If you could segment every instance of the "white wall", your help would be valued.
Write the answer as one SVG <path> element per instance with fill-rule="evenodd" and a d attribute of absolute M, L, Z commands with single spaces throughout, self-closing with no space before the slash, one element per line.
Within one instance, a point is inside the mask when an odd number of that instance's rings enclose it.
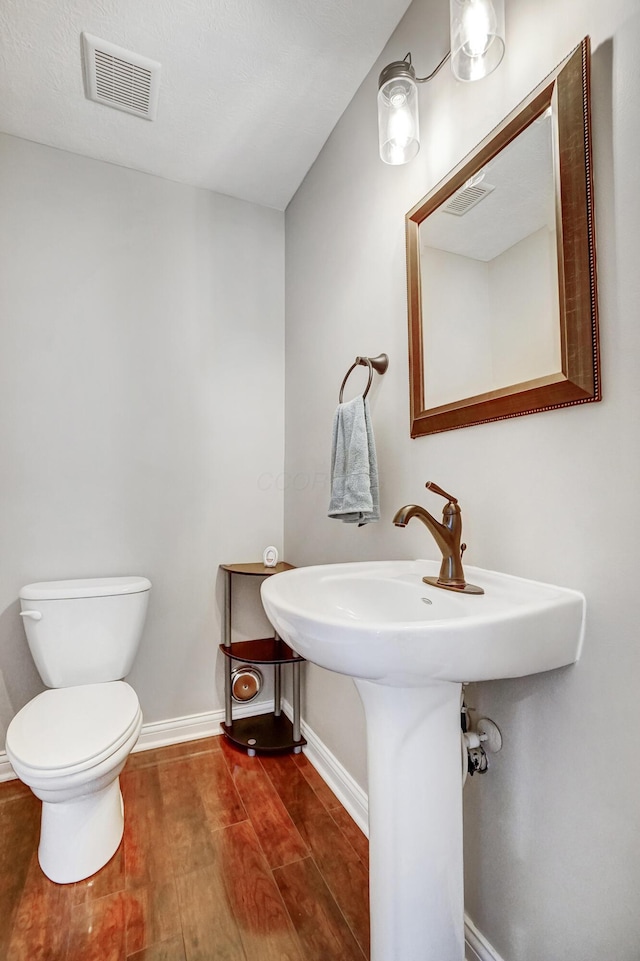
<path fill-rule="evenodd" d="M 639 525 L 640 411 L 640 289 L 639 254 L 640 192 L 637 185 L 640 17 L 637 0 L 507 0 L 508 53 L 500 69 L 481 84 L 456 84 L 446 70 L 420 89 L 424 149 L 409 167 L 387 168 L 377 158 L 375 90 L 379 68 L 411 50 L 418 73 L 428 73 L 447 46 L 447 4 L 416 0 L 349 107 L 287 211 L 286 479 L 285 544 L 292 563 L 438 555 L 422 525 L 392 528 L 392 513 L 404 503 L 421 502 L 438 511 L 440 504 L 423 490 L 430 478 L 461 498 L 469 563 L 583 589 L 588 599 L 588 629 L 581 663 L 550 675 L 478 686 L 470 692 L 471 703 L 502 726 L 506 746 L 485 779 L 474 778 L 465 790 L 467 909 L 505 961 L 637 961 L 640 949 L 640 778 L 636 762 L 637 695 L 640 666 L 637 602 L 637 534 Z M 589 32 L 594 48 L 592 85 L 603 389 L 603 402 L 410 440 L 409 431 L 403 214 L 495 126 Z M 381 473 L 381 522 L 358 529 L 326 518 L 331 420 L 341 379 L 355 355 L 389 353 L 390 371 L 376 382 L 372 403 Z M 362 785 L 366 783 L 363 711 L 350 681 L 314 668 L 307 668 L 305 718 Z"/>
<path fill-rule="evenodd" d="M 491 390 L 494 385 L 489 276 L 489 268 L 486 262 L 435 248 L 423 248 L 421 255 L 421 270 L 423 313 L 423 352 L 425 399 L 425 410 Z"/>
<path fill-rule="evenodd" d="M 491 296 L 491 352 L 493 363 L 493 383 L 495 387 L 507 386 L 561 371 L 561 355 L 556 244 L 555 231 L 543 227 L 506 250 L 488 263 L 488 285 Z"/>
<path fill-rule="evenodd" d="M 542 227 L 488 262 L 431 247 L 422 247 L 421 262 L 423 317 L 423 360 L 426 409 L 557 372 L 561 369 L 555 232 Z"/>
<path fill-rule="evenodd" d="M 222 701 L 220 665 L 216 670 L 221 587 L 216 588 L 218 563 L 258 559 L 267 543 L 282 544 L 282 492 L 257 480 L 264 472 L 281 473 L 283 458 L 283 216 L 280 212 L 2 135 L 0 139 L 0 641 L 0 718 L 4 728 L 15 712 L 41 688 L 17 617 L 19 587 L 34 580 L 140 572 L 154 583 L 146 629 L 130 680 L 139 693 L 146 722 L 217 709 Z M 240 603 L 238 627 L 249 627 L 250 611 Z"/>

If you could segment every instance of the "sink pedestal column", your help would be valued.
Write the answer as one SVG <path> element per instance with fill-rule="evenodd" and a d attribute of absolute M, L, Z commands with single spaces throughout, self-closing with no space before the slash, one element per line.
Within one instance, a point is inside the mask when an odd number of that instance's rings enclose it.
<path fill-rule="evenodd" d="M 464 917 L 460 705 L 461 684 L 433 681 L 418 687 L 395 687 L 355 678 L 355 682 L 364 705 L 367 723 L 370 855 L 371 961 L 464 961 Z"/>

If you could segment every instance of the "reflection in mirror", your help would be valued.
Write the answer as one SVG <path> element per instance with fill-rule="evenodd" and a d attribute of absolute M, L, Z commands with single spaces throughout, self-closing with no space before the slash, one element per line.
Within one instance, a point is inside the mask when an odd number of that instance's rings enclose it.
<path fill-rule="evenodd" d="M 588 40 L 462 164 L 407 215 L 412 436 L 599 398 L 597 371 L 597 329 L 588 116 Z"/>
<path fill-rule="evenodd" d="M 551 110 L 547 110 L 420 225 L 420 261 L 423 290 L 423 341 L 426 407 L 434 407 L 549 374 L 561 369 L 560 342 L 557 289 L 558 285 Z M 452 331 L 456 331 L 456 353 L 446 351 Z"/>

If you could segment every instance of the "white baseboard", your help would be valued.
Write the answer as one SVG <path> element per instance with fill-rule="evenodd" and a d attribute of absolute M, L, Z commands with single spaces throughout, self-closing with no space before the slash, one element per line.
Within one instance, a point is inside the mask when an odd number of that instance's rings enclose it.
<path fill-rule="evenodd" d="M 301 733 L 308 742 L 303 752 L 366 836 L 368 837 L 368 801 L 366 793 L 314 732 L 305 722 L 301 720 Z M 284 699 L 283 704 L 284 713 L 290 718 L 292 717 L 291 705 Z"/>
<path fill-rule="evenodd" d="M 3 750 L 0 754 L 0 782 L 8 781 L 16 778 L 16 776 L 5 752 Z"/>
<path fill-rule="evenodd" d="M 466 961 L 504 961 L 501 957 L 477 928 L 467 914 L 465 915 Z"/>
<path fill-rule="evenodd" d="M 368 836 L 368 795 L 353 778 L 342 764 L 307 724 L 302 720 L 301 731 L 307 742 L 304 752 L 307 758 L 340 801 L 363 832 Z M 221 733 L 220 725 L 224 719 L 224 709 L 144 724 L 138 742 L 132 751 L 137 752 L 217 735 Z M 469 917 L 465 915 L 466 961 L 503 961 Z M 233 703 L 234 717 L 244 717 L 273 710 L 273 700 L 243 705 Z M 0 752 L 0 782 L 14 779 L 15 775 L 5 752 Z M 291 719 L 292 715 L 291 706 L 287 701 L 283 701 L 283 711 Z"/>
<path fill-rule="evenodd" d="M 138 741 L 133 749 L 133 753 L 221 734 L 220 726 L 224 719 L 225 713 L 223 708 L 219 710 L 144 724 Z M 233 717 L 239 718 L 272 711 L 274 706 L 273 699 L 245 704 L 233 703 Z"/>

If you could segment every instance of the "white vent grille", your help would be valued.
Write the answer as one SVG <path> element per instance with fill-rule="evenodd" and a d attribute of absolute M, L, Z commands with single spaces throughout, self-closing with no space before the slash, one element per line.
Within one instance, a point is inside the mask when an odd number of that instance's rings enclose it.
<path fill-rule="evenodd" d="M 474 184 L 466 185 L 454 194 L 450 199 L 442 208 L 443 212 L 458 216 L 462 216 L 475 206 L 496 188 L 491 185 L 483 182 Z"/>
<path fill-rule="evenodd" d="M 86 94 L 89 99 L 150 120 L 155 119 L 157 108 L 160 67 L 159 63 L 83 32 L 86 90 Z"/>

